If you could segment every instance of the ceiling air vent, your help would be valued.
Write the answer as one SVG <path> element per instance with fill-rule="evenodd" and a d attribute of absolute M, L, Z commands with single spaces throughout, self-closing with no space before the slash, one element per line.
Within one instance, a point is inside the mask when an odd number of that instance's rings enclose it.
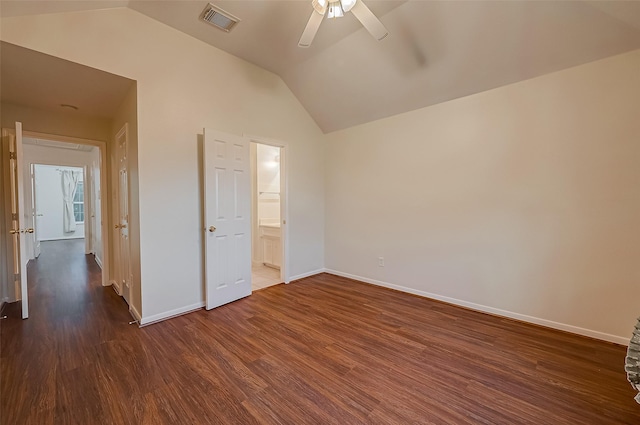
<path fill-rule="evenodd" d="M 230 32 L 230 31 L 240 20 L 240 19 L 225 11 L 216 6 L 209 3 L 202 13 L 201 15 L 201 19 L 206 22 L 226 32 Z"/>

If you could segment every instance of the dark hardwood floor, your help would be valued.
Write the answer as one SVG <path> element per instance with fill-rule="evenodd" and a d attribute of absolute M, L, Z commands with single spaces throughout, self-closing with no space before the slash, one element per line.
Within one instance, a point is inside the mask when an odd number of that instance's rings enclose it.
<path fill-rule="evenodd" d="M 623 372 L 625 348 L 565 333 L 507 320 L 325 274 L 255 292 L 251 297 L 208 312 L 200 311 L 141 329 L 127 324 L 130 319 L 125 303 L 109 288 L 100 287 L 99 269 L 77 242 L 44 243 L 41 257 L 29 266 L 31 312 L 28 321 L 19 320 L 19 306 L 13 303 L 8 310 L 9 318 L 1 322 L 0 417 L 1 424 L 296 424 L 572 424 L 640 424 L 640 408 Z"/>

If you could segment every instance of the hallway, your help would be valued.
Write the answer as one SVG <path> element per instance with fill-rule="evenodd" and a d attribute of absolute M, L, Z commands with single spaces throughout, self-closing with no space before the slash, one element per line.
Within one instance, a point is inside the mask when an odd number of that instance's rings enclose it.
<path fill-rule="evenodd" d="M 138 327 L 126 325 L 131 320 L 126 303 L 111 288 L 101 286 L 101 271 L 92 256 L 84 254 L 84 239 L 65 240 L 41 242 L 41 256 L 28 264 L 29 320 L 20 319 L 20 302 L 7 305 L 4 313 L 8 318 L 0 322 L 1 344 L 0 359 L 2 380 L 0 384 L 1 397 L 0 404 L 1 414 L 0 423 L 26 423 L 40 424 L 53 423 L 54 414 L 61 417 L 56 422 L 63 423 L 74 423 L 62 419 L 74 403 L 95 395 L 95 404 L 99 403 L 99 394 L 86 391 L 80 378 L 87 369 L 96 369 L 99 362 L 106 365 L 114 361 L 123 361 L 122 357 L 117 356 L 105 362 L 105 358 L 98 357 L 96 348 L 102 344 L 117 345 L 117 339 L 128 332 L 134 332 Z M 55 406 L 62 407 L 61 411 L 55 412 Z M 125 350 L 117 350 L 124 354 Z"/>

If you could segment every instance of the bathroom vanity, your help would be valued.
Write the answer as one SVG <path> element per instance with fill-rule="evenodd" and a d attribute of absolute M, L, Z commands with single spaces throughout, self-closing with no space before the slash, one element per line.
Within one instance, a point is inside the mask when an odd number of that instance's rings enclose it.
<path fill-rule="evenodd" d="M 262 253 L 263 265 L 270 267 L 280 269 L 281 263 L 281 255 L 282 251 L 281 246 L 281 230 L 279 221 L 261 221 L 259 225 L 259 234 Z"/>

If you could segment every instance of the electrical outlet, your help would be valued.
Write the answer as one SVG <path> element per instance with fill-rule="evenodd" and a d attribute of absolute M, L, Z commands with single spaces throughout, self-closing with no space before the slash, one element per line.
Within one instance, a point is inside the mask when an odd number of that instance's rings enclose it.
<path fill-rule="evenodd" d="M 384 267 L 385 263 L 384 265 L 384 257 L 379 257 L 378 260 L 378 266 L 380 267 Z"/>

